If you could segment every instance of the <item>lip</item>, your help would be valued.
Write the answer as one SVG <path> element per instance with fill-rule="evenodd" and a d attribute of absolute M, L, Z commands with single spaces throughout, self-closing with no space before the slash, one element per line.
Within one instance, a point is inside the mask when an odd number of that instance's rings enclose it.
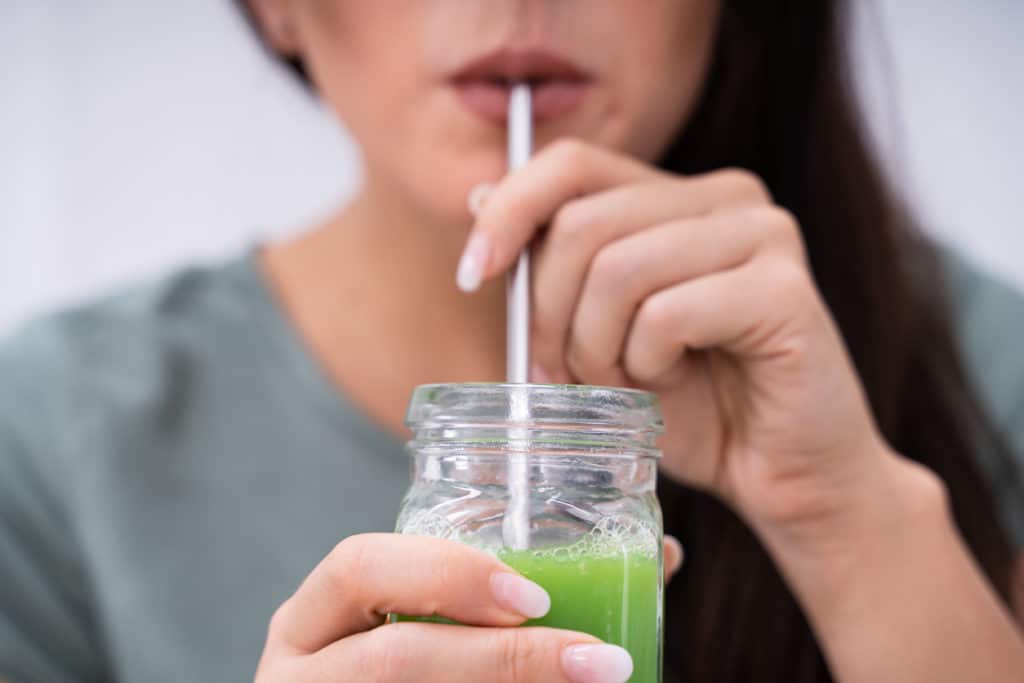
<path fill-rule="evenodd" d="M 491 123 L 502 125 L 506 124 L 508 103 L 511 87 L 514 83 L 525 82 L 531 85 L 534 120 L 539 123 L 553 119 L 568 113 L 582 102 L 592 84 L 592 78 L 581 69 L 566 59 L 548 50 L 502 48 L 474 60 L 450 77 L 450 83 L 460 101 L 467 109 Z"/>

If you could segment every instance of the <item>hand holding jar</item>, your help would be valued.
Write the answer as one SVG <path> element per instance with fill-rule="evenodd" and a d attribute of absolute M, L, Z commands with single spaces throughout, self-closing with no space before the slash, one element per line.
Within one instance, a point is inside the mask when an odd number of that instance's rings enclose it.
<path fill-rule="evenodd" d="M 472 384 L 421 386 L 410 401 L 408 421 L 413 433 L 414 478 L 396 524 L 402 535 L 374 534 L 346 538 L 313 572 L 273 618 L 257 682 L 302 681 L 320 671 L 345 672 L 353 681 L 535 680 L 592 683 L 656 682 L 661 679 L 662 584 L 682 563 L 681 546 L 672 538 L 662 546 L 661 519 L 654 491 L 659 453 L 653 443 L 662 426 L 656 400 L 647 392 L 590 387 Z M 522 548 L 509 544 L 506 521 L 521 502 L 529 541 Z M 527 457 L 527 500 L 518 502 L 511 485 L 516 465 L 513 456 Z M 395 623 L 379 629 L 389 614 Z"/>
<path fill-rule="evenodd" d="M 347 538 L 312 572 L 296 593 L 275 613 L 257 676 L 258 683 L 301 683 L 326 680 L 438 682 L 459 680 L 562 681 L 569 683 L 598 683 L 627 680 L 631 665 L 628 655 L 620 648 L 603 644 L 588 634 L 540 628 L 516 628 L 528 618 L 545 615 L 550 603 L 546 593 L 491 555 L 454 541 L 406 535 L 369 534 Z M 391 612 L 418 615 L 438 615 L 470 625 L 489 628 L 453 627 L 444 624 L 402 622 L 379 628 Z M 324 679 L 325 671 L 342 678 Z"/>
<path fill-rule="evenodd" d="M 573 683 L 612 683 L 626 681 L 634 667 L 628 654 L 620 647 L 603 644 L 591 634 L 541 627 L 519 627 L 530 618 L 544 617 L 552 602 L 545 591 L 490 554 L 455 541 L 411 535 L 365 534 L 345 539 L 319 564 L 296 592 L 274 615 L 256 678 L 257 683 L 304 683 L 324 680 L 326 671 L 353 681 L 414 681 L 425 683 L 459 680 L 546 681 Z M 455 628 L 439 623 L 400 622 L 381 628 L 390 612 L 411 615 L 435 615 L 469 625 Z M 665 568 L 669 577 L 683 559 L 678 543 L 671 539 L 665 544 Z"/>

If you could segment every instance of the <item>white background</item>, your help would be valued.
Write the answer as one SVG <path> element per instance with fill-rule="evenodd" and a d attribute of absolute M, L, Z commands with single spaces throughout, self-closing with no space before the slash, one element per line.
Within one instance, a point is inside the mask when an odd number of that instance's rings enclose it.
<path fill-rule="evenodd" d="M 27 315 L 190 260 L 216 258 L 255 240 L 279 236 L 306 225 L 351 194 L 358 184 L 358 155 L 350 140 L 289 76 L 271 64 L 227 0 L 82 0 L 7 0 L 0 5 L 0 333 Z M 980 262 L 1024 286 L 1024 251 L 1019 206 L 1024 184 L 1018 161 L 1024 154 L 1023 42 L 1024 3 L 1017 0 L 851 0 L 858 8 L 856 53 L 866 106 L 883 157 L 901 191 L 905 191 L 929 229 L 973 255 Z"/>

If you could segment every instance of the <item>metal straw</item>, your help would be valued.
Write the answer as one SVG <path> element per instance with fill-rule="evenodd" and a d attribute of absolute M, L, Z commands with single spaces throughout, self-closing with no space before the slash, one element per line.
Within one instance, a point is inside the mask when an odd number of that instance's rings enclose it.
<path fill-rule="evenodd" d="M 507 288 L 507 382 L 515 384 L 526 384 L 529 378 L 530 288 L 530 256 L 528 247 L 522 250 L 515 267 L 508 277 Z M 528 448 L 527 442 L 528 430 L 524 427 L 515 427 L 509 431 L 515 450 L 509 455 L 508 474 L 509 504 L 503 519 L 503 541 L 505 546 L 518 550 L 529 549 L 530 527 L 530 503 Z M 514 171 L 527 163 L 532 153 L 532 100 L 529 86 L 520 82 L 512 87 L 508 107 L 507 141 L 508 171 Z M 521 392 L 516 387 L 511 391 L 510 420 L 516 425 L 524 425 L 531 415 L 525 386 Z"/>
<path fill-rule="evenodd" d="M 520 254 L 516 266 L 509 276 L 507 288 L 507 380 L 511 383 L 528 383 L 529 365 L 530 293 L 530 256 L 528 248 L 524 248 Z M 516 84 L 511 91 L 508 110 L 508 171 L 513 171 L 525 165 L 532 154 L 532 104 L 530 87 L 525 84 Z"/>

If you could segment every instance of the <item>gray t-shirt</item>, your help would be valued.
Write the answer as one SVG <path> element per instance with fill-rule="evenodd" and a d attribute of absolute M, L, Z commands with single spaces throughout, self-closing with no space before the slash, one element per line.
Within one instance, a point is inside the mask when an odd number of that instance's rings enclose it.
<path fill-rule="evenodd" d="M 271 613 L 339 539 L 362 531 L 391 530 L 410 467 L 400 441 L 377 428 L 326 379 L 274 302 L 250 254 L 221 266 L 187 270 L 163 281 L 32 323 L 0 345 L 0 677 L 11 683 L 105 681 L 236 681 L 252 679 Z M 1018 454 L 1024 454 L 1024 360 L 1017 337 L 1024 328 L 1024 298 L 973 271 L 956 266 L 954 280 L 969 363 L 997 420 L 1011 433 Z M 1006 519 L 1024 548 L 1024 507 L 998 487 Z M 1000 474 L 986 464 L 996 485 Z"/>

